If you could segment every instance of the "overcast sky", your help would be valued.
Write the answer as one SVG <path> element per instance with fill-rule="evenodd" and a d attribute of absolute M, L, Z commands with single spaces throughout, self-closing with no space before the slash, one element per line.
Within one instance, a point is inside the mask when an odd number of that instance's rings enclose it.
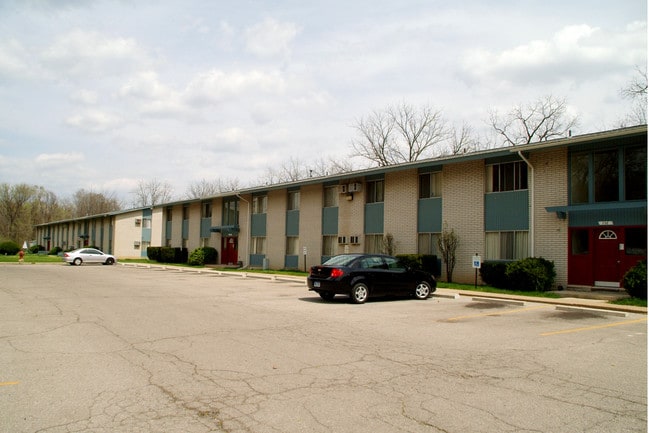
<path fill-rule="evenodd" d="M 91 0 L 0 0 L 0 182 L 38 184 L 64 198 L 81 189 L 113 193 L 129 203 L 138 180 L 158 179 L 174 185 L 174 198 L 183 197 L 189 184 L 204 179 L 238 179 L 243 186 L 257 184 L 268 168 L 294 158 L 308 163 L 322 157 L 348 158 L 355 121 L 375 111 L 400 102 L 437 107 L 451 124 L 467 123 L 482 132 L 491 108 L 502 112 L 549 94 L 566 99 L 571 113 L 581 116 L 577 134 L 615 128 L 631 109 L 619 92 L 647 62 L 647 2 L 643 0 L 558 0 L 467 1 L 447 0 L 272 0 L 95 1 Z"/>

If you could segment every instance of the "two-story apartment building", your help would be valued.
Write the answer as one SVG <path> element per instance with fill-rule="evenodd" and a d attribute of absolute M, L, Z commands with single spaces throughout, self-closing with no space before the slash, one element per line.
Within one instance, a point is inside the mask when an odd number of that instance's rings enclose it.
<path fill-rule="evenodd" d="M 149 245 L 179 247 L 191 250 L 205 245 L 218 249 L 220 263 L 259 267 L 303 269 L 343 252 L 381 252 L 389 241 L 393 253 L 437 253 L 437 240 L 443 230 L 452 230 L 460 237 L 454 281 L 473 282 L 472 258 L 477 253 L 484 260 L 510 260 L 533 256 L 554 260 L 558 285 L 618 286 L 623 274 L 640 259 L 646 259 L 647 229 L 647 129 L 646 125 L 517 146 L 502 148 L 307 179 L 289 183 L 248 188 L 204 199 L 184 200 L 155 206 L 37 225 L 37 241 L 48 246 L 70 247 L 93 244 L 122 258 L 145 257 Z"/>

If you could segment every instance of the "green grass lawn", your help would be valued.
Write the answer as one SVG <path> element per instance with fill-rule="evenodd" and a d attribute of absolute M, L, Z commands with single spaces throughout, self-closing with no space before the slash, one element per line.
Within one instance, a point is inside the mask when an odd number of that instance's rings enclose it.
<path fill-rule="evenodd" d="M 26 254 L 24 257 L 24 262 L 27 263 L 56 263 L 54 262 L 62 263 L 63 261 L 61 257 L 48 255 L 46 256 L 34 254 Z M 18 264 L 18 255 L 0 255 L 0 263 L 14 263 Z"/>

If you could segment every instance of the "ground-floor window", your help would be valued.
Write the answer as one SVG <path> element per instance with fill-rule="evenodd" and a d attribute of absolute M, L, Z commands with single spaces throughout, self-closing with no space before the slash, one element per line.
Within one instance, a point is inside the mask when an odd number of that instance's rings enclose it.
<path fill-rule="evenodd" d="M 200 241 L 201 247 L 209 247 L 210 245 L 210 238 L 201 238 L 201 243 Z"/>
<path fill-rule="evenodd" d="M 637 228 L 625 228 L 625 253 L 628 255 L 640 255 L 647 256 L 647 227 L 639 227 Z"/>
<path fill-rule="evenodd" d="M 293 236 L 291 236 L 286 238 L 286 255 L 299 255 L 299 237 Z"/>
<path fill-rule="evenodd" d="M 332 236 L 323 236 L 322 249 L 322 256 L 330 257 L 336 255 L 337 237 L 336 235 Z"/>
<path fill-rule="evenodd" d="M 384 248 L 383 241 L 383 234 L 365 234 L 365 252 L 372 254 L 378 254 L 383 253 Z"/>
<path fill-rule="evenodd" d="M 438 255 L 438 245 L 439 233 L 418 233 L 418 254 Z"/>
<path fill-rule="evenodd" d="M 251 253 L 257 255 L 262 255 L 266 253 L 266 238 L 264 237 L 252 237 Z"/>
<path fill-rule="evenodd" d="M 485 235 L 486 259 L 495 260 L 517 260 L 525 258 L 529 256 L 528 239 L 528 231 L 510 231 L 508 232 L 487 232 Z"/>

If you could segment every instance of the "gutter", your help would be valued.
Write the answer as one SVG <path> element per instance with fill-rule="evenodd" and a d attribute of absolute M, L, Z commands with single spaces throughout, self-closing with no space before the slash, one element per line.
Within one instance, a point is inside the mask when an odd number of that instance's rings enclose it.
<path fill-rule="evenodd" d="M 535 257 L 535 226 L 534 205 L 535 201 L 534 174 L 534 168 L 528 159 L 524 157 L 521 150 L 518 150 L 517 152 L 519 156 L 527 165 L 529 169 L 529 174 L 528 178 L 529 182 L 530 199 L 530 209 L 529 222 L 530 226 L 529 230 L 530 238 L 530 257 Z"/>

